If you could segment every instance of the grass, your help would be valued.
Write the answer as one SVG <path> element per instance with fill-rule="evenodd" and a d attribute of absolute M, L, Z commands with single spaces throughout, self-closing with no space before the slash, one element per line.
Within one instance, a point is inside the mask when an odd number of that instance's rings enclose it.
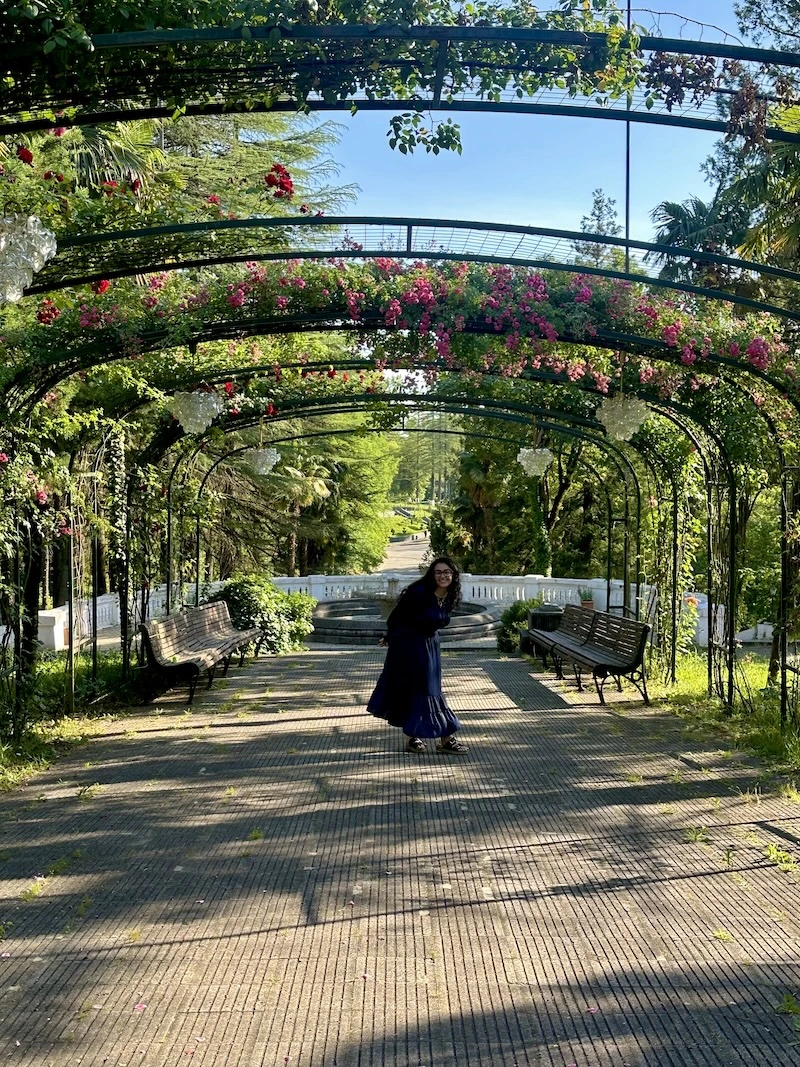
<path fill-rule="evenodd" d="M 749 654 L 737 661 L 736 681 L 738 693 L 733 711 L 728 711 L 717 697 L 708 697 L 706 657 L 697 653 L 687 653 L 680 657 L 677 666 L 677 683 L 675 687 L 668 687 L 654 679 L 651 685 L 653 701 L 683 718 L 695 738 L 724 740 L 726 748 L 754 753 L 776 770 L 787 774 L 800 769 L 800 730 L 796 727 L 782 732 L 780 727 L 779 694 L 776 688 L 766 686 L 768 661 L 765 657 Z"/>
<path fill-rule="evenodd" d="M 103 731 L 108 720 L 105 715 L 102 719 L 81 717 L 77 718 L 64 718 L 56 722 L 43 722 L 35 725 L 22 741 L 13 744 L 0 742 L 0 792 L 7 792 L 23 784 L 37 773 L 47 768 L 58 758 L 71 749 L 82 744 Z"/>
<path fill-rule="evenodd" d="M 689 842 L 704 842 L 708 840 L 708 831 L 706 827 L 702 827 L 690 826 L 685 829 L 685 839 Z"/>
<path fill-rule="evenodd" d="M 139 696 L 130 685 L 123 682 L 121 673 L 122 665 L 120 652 L 105 652 L 98 657 L 97 679 L 91 678 L 91 659 L 86 655 L 77 657 L 75 684 L 75 713 L 71 716 L 64 715 L 66 686 L 66 653 L 43 653 L 38 661 L 34 686 L 35 702 L 31 707 L 27 727 L 21 740 L 13 742 L 7 737 L 0 737 L 0 792 L 9 791 L 25 783 L 34 775 L 52 764 L 59 756 L 102 732 L 112 717 L 140 703 Z M 4 703 L 0 708 L 0 723 L 8 711 Z"/>
<path fill-rule="evenodd" d="M 781 871 L 788 873 L 794 872 L 797 868 L 797 864 L 793 855 L 787 851 L 774 844 L 768 844 L 764 850 L 765 857 L 771 862 L 776 864 Z"/>

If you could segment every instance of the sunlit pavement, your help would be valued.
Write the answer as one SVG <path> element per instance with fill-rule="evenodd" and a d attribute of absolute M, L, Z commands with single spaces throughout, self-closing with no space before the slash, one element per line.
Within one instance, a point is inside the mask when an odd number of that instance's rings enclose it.
<path fill-rule="evenodd" d="M 561 695 L 553 683 L 541 684 L 523 661 L 486 653 L 444 653 L 445 687 L 464 722 L 465 756 L 404 754 L 400 734 L 364 714 L 366 698 L 380 668 L 380 651 L 362 648 L 258 660 L 203 694 L 189 712 L 180 692 L 123 721 L 16 793 L 0 797 L 0 1062 L 28 1067 L 167 1065 L 469 1067 L 753 1066 L 800 1063 L 791 1016 L 774 1012 L 786 994 L 800 994 L 798 879 L 779 855 L 798 855 L 798 805 L 762 795 L 754 769 L 681 733 L 681 724 L 636 702 L 600 709 L 594 696 Z"/>

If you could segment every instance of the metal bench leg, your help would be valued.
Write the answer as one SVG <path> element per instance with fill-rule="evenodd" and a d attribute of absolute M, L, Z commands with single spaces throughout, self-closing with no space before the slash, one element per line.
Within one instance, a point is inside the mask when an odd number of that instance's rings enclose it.
<path fill-rule="evenodd" d="M 246 653 L 246 647 L 243 646 L 240 650 L 239 667 L 241 667 L 244 665 Z"/>
<path fill-rule="evenodd" d="M 582 682 L 582 673 L 578 665 L 573 664 L 573 669 L 577 686 L 579 692 L 583 692 L 584 688 Z"/>
<path fill-rule="evenodd" d="M 222 673 L 225 677 L 227 674 L 231 659 L 231 654 L 223 658 L 223 669 Z"/>
<path fill-rule="evenodd" d="M 646 686 L 646 682 L 644 672 L 640 671 L 637 679 L 633 674 L 627 676 L 641 694 L 643 698 L 645 705 L 650 705 L 650 701 Z"/>
<path fill-rule="evenodd" d="M 560 657 L 556 656 L 553 652 L 553 666 L 557 679 L 563 680 L 563 663 Z"/>
<path fill-rule="evenodd" d="M 605 701 L 603 689 L 608 676 L 604 676 L 601 681 L 599 677 L 595 673 L 594 679 L 599 699 L 601 704 L 605 705 Z"/>
<path fill-rule="evenodd" d="M 208 670 L 208 682 L 207 687 L 209 690 L 212 686 L 215 674 L 216 667 L 210 667 Z"/>
<path fill-rule="evenodd" d="M 194 698 L 196 686 L 199 679 L 199 672 L 191 677 L 190 683 L 188 705 L 192 704 Z"/>

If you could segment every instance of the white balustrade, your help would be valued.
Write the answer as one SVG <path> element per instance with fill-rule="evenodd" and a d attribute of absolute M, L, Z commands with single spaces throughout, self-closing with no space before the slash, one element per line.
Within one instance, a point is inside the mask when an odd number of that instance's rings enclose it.
<path fill-rule="evenodd" d="M 607 597 L 608 589 L 605 579 L 554 578 L 541 575 L 505 576 L 461 573 L 463 601 L 484 606 L 507 606 L 517 601 L 541 597 L 543 602 L 560 605 L 581 603 L 581 591 L 591 590 L 595 606 L 599 610 L 621 611 L 623 603 L 623 582 L 612 580 L 610 604 Z M 370 575 L 312 575 L 296 577 L 277 577 L 270 579 L 278 588 L 288 592 L 303 592 L 322 602 L 338 601 L 385 594 L 397 588 L 401 589 L 413 580 L 409 575 L 384 572 Z M 69 635 L 68 608 L 64 605 L 39 614 L 39 639 L 46 648 L 60 650 L 67 646 Z M 118 594 L 107 594 L 97 598 L 97 630 L 116 628 L 121 624 Z M 76 635 L 79 641 L 92 636 L 92 604 L 89 599 L 75 602 L 74 615 Z M 701 646 L 708 643 L 707 598 L 702 594 L 692 593 L 685 596 L 695 598 L 698 616 L 695 640 Z M 166 612 L 167 591 L 164 585 L 149 591 L 147 618 L 158 617 Z M 174 611 L 180 605 L 194 603 L 195 589 L 194 583 L 186 583 L 182 588 L 174 585 L 171 600 Z M 227 583 L 219 581 L 201 585 L 201 600 L 219 591 Z M 765 639 L 756 627 L 752 635 L 748 630 L 737 636 L 742 641 Z M 644 585 L 640 591 L 642 605 L 649 603 L 651 588 Z M 724 609 L 717 608 L 717 629 L 719 640 Z M 635 585 L 630 585 L 630 604 L 636 597 Z"/>

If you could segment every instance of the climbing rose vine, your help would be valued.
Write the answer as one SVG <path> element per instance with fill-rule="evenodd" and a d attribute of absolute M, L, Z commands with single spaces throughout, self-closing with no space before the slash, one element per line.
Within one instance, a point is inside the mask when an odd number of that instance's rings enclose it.
<path fill-rule="evenodd" d="M 694 390 L 721 360 L 741 370 L 766 374 L 791 397 L 798 393 L 794 367 L 781 336 L 781 321 L 766 315 L 735 316 L 725 303 L 671 296 L 629 282 L 518 267 L 417 261 L 408 263 L 387 257 L 370 260 L 335 258 L 319 261 L 288 260 L 194 273 L 180 272 L 152 275 L 144 286 L 127 281 L 93 284 L 75 297 L 54 296 L 41 302 L 31 320 L 5 331 L 0 348 L 5 378 L 19 381 L 27 366 L 59 365 L 80 358 L 84 366 L 180 345 L 223 321 L 232 332 L 291 332 L 295 322 L 315 321 L 321 330 L 349 324 L 371 346 L 377 364 L 411 368 L 435 364 L 446 370 L 516 376 L 529 369 L 543 369 L 606 393 L 623 372 L 666 398 L 687 385 Z M 620 358 L 621 338 L 628 338 L 629 355 Z"/>

